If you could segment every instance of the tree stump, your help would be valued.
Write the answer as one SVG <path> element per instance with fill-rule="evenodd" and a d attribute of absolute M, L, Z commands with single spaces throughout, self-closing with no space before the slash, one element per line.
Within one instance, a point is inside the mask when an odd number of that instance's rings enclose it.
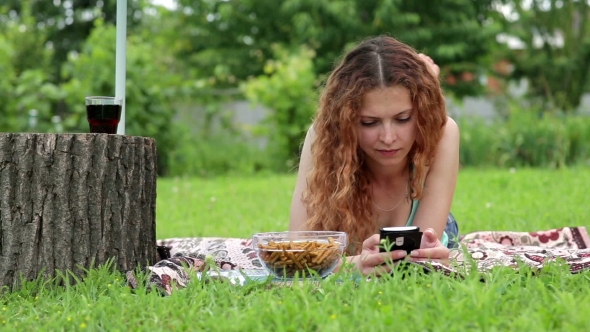
<path fill-rule="evenodd" d="M 112 259 L 118 270 L 125 271 L 155 263 L 156 255 L 155 213 L 156 205 L 157 156 L 155 140 L 151 138 L 102 134 L 0 134 L 0 285 L 12 287 L 20 281 L 21 276 L 29 280 L 42 276 L 49 277 L 55 276 L 57 271 L 70 271 L 77 276 L 83 276 L 84 270 L 101 265 Z"/>

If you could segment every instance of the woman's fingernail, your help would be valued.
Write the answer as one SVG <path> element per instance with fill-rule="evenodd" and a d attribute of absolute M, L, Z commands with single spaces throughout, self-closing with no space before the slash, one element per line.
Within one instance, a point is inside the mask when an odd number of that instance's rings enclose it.
<path fill-rule="evenodd" d="M 416 250 L 412 250 L 414 251 L 411 251 L 410 255 L 416 257 L 414 256 L 419 256 L 419 252 Z"/>
<path fill-rule="evenodd" d="M 401 251 L 397 253 L 398 258 L 403 258 L 407 256 L 407 253 L 405 251 Z"/>

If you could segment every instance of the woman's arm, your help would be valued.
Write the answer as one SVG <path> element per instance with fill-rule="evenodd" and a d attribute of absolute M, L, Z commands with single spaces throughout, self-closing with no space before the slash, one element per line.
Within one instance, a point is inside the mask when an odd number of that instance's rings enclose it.
<path fill-rule="evenodd" d="M 459 166 L 459 130 L 457 124 L 450 118 L 448 118 L 441 140 L 438 145 L 433 162 L 426 178 L 424 191 L 414 220 L 413 225 L 418 226 L 422 229 L 432 228 L 440 240 L 445 228 L 448 215 L 451 207 L 457 179 Z"/>
<path fill-rule="evenodd" d="M 459 128 L 452 118 L 448 118 L 441 140 L 438 145 L 436 153 L 425 182 L 425 188 L 413 224 L 425 230 L 422 238 L 421 249 L 412 252 L 412 259 L 432 258 L 437 259 L 448 259 L 449 251 L 440 241 L 444 232 L 448 215 L 451 207 L 458 174 L 459 162 Z M 440 69 L 432 59 L 426 55 L 418 54 L 434 76 L 439 77 Z"/>
<path fill-rule="evenodd" d="M 297 178 L 291 204 L 290 221 L 289 230 L 305 230 L 305 223 L 307 219 L 307 210 L 306 205 L 302 200 L 302 195 L 307 188 L 307 173 L 312 169 L 311 146 L 316 137 L 315 131 L 312 124 L 306 135 L 301 154 Z"/>

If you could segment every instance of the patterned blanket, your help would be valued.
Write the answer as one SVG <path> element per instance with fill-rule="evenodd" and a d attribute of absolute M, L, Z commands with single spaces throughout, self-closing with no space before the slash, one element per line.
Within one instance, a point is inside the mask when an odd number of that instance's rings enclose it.
<path fill-rule="evenodd" d="M 571 273 L 578 273 L 584 270 L 590 270 L 590 239 L 585 227 L 565 227 L 546 231 L 528 232 L 489 231 L 474 232 L 463 235 L 460 240 L 462 249 L 452 250 L 449 264 L 434 262 L 418 262 L 426 271 L 433 271 L 460 278 L 474 267 L 470 264 L 476 264 L 477 271 L 484 273 L 495 267 L 500 266 L 518 269 L 524 264 L 538 270 L 550 262 L 560 261 L 568 265 Z M 202 237 L 200 238 L 172 238 L 157 241 L 160 260 L 153 266 L 147 267 L 150 271 L 149 283 L 165 294 L 170 294 L 174 287 L 184 287 L 189 281 L 190 271 L 203 272 L 214 264 L 217 270 L 230 271 L 239 269 L 253 271 L 264 269 L 251 245 L 251 239 Z M 133 288 L 137 286 L 137 282 L 131 273 L 127 273 L 128 284 Z"/>

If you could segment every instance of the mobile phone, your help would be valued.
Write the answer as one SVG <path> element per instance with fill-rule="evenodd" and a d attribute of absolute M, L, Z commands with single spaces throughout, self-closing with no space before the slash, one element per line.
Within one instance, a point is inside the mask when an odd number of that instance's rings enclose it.
<path fill-rule="evenodd" d="M 422 234 L 423 234 L 418 226 L 406 226 L 404 227 L 385 227 L 380 229 L 380 238 L 381 242 L 380 247 L 380 252 L 399 250 L 405 250 L 409 255 L 412 250 L 420 249 Z"/>

